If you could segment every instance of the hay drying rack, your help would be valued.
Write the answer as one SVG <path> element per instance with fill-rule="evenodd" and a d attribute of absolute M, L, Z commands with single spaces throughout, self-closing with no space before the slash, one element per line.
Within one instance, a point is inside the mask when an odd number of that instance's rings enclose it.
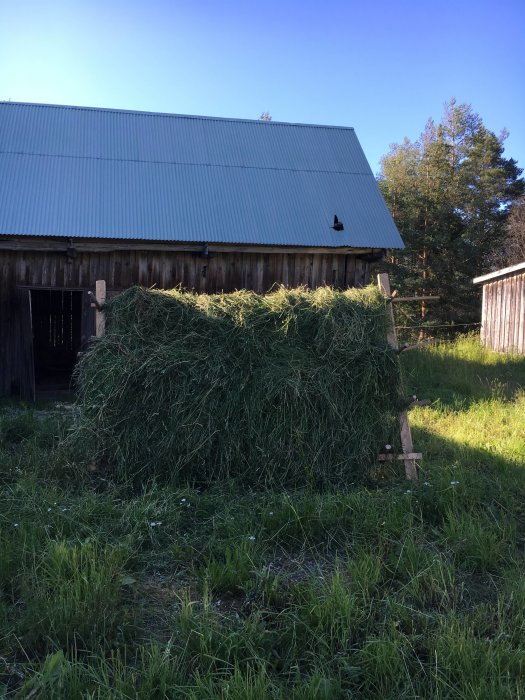
<path fill-rule="evenodd" d="M 429 405 L 429 400 L 419 400 L 414 396 L 408 399 L 406 408 L 400 413 L 400 434 L 402 453 L 398 454 L 392 453 L 389 445 L 385 446 L 386 451 L 378 455 L 378 460 L 384 462 L 399 460 L 404 462 L 406 479 L 417 480 L 418 476 L 418 463 L 422 458 L 422 453 L 414 452 L 413 443 L 407 410 L 415 406 Z M 387 299 L 390 324 L 387 333 L 387 342 L 398 352 L 420 347 L 417 345 L 400 348 L 395 328 L 393 309 L 393 302 L 432 301 L 440 298 L 436 296 L 425 296 L 399 297 L 391 293 L 389 277 L 387 273 L 380 273 L 377 278 L 379 288 Z M 95 337 L 103 336 L 105 329 L 105 321 L 104 306 L 106 302 L 106 283 L 103 279 L 96 282 L 95 293 L 89 292 L 91 299 L 91 305 L 95 310 Z"/>

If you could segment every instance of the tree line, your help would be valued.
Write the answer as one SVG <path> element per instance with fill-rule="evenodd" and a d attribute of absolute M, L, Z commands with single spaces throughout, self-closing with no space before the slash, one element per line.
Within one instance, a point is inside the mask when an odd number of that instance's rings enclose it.
<path fill-rule="evenodd" d="M 392 251 L 386 260 L 393 284 L 402 294 L 440 295 L 440 301 L 413 310 L 411 320 L 425 326 L 476 322 L 480 319 L 479 290 L 473 286 L 471 278 L 515 262 L 525 261 L 525 184 L 516 160 L 504 156 L 504 142 L 508 134 L 505 130 L 498 137 L 485 126 L 481 117 L 468 104 L 459 104 L 454 98 L 444 105 L 443 115 L 438 124 L 429 119 L 418 141 L 413 142 L 406 138 L 401 144 L 394 144 L 382 159 L 378 182 L 406 246 L 404 251 Z"/>

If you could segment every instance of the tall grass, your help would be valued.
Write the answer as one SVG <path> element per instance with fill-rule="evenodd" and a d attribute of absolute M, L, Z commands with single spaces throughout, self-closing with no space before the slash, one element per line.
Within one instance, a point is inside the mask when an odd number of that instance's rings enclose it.
<path fill-rule="evenodd" d="M 71 544 L 63 541 L 51 541 L 36 558 L 31 569 L 25 570 L 22 592 L 26 605 L 21 626 L 25 633 L 26 644 L 33 646 L 41 644 L 45 647 L 99 649 L 112 644 L 126 623 L 123 613 L 122 599 L 126 553 L 123 549 L 103 547 L 89 541 Z"/>

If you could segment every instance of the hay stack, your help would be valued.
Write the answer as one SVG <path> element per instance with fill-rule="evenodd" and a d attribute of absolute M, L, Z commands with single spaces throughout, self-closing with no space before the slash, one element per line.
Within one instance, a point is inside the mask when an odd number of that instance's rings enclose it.
<path fill-rule="evenodd" d="M 220 295 L 195 295 L 176 290 L 164 292 L 134 288 L 125 291 L 107 305 L 106 336 L 95 341 L 79 362 L 77 373 L 81 419 L 77 436 L 122 478 L 145 479 L 152 477 L 200 485 L 227 478 L 240 478 L 247 486 L 351 483 L 363 477 L 382 445 L 393 440 L 397 425 L 400 379 L 398 359 L 386 342 L 387 317 L 384 300 L 375 288 L 339 292 L 329 288 L 287 290 L 283 288 L 264 296 L 244 291 Z"/>

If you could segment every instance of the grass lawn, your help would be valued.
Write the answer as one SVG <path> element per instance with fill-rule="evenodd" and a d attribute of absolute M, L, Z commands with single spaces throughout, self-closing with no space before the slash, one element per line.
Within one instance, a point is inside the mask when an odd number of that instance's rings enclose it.
<path fill-rule="evenodd" d="M 81 474 L 60 439 L 67 431 L 72 410 L 33 411 L 5 403 L 0 412 L 0 698 L 258 699 L 390 699 L 419 698 L 499 700 L 525 698 L 525 360 L 485 352 L 473 337 L 402 355 L 408 389 L 433 405 L 411 411 L 415 447 L 425 455 L 419 484 L 384 475 L 363 487 L 342 487 L 340 491 L 247 492 L 230 484 L 205 491 L 149 486 L 140 494 L 112 484 L 107 475 Z"/>

